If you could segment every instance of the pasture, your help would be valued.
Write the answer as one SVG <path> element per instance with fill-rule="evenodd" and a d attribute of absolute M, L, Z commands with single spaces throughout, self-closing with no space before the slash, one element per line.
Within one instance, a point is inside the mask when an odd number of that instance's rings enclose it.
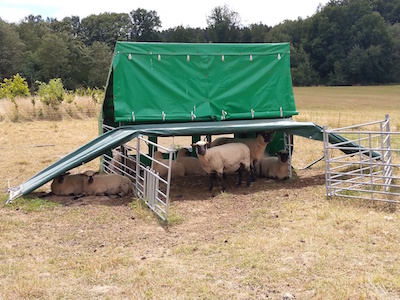
<path fill-rule="evenodd" d="M 128 198 L 91 197 L 75 200 L 68 198 L 62 200 L 38 197 L 49 191 L 49 183 L 31 195 L 6 206 L 7 194 L 3 193 L 10 181 L 11 186 L 18 185 L 55 161 L 97 136 L 96 106 L 90 108 L 86 114 L 73 117 L 62 107 L 67 114 L 42 120 L 30 117 L 29 100 L 21 100 L 19 122 L 10 122 L 10 105 L 0 99 L 0 202 L 0 299 L 396 299 L 400 298 L 400 207 L 393 204 L 325 197 L 324 163 L 320 162 L 307 169 L 302 168 L 323 155 L 323 143 L 296 137 L 292 163 L 297 175 L 286 181 L 259 179 L 248 188 L 234 186 L 235 176 L 228 177 L 226 194 L 219 193 L 220 184 L 215 185 L 213 194 L 208 193 L 208 177 L 196 177 L 172 181 L 168 224 L 160 222 L 139 200 Z M 294 92 L 298 113 L 294 120 L 313 122 L 332 128 L 383 119 L 386 114 L 390 114 L 392 131 L 400 131 L 400 86 L 378 87 L 325 87 L 295 88 Z M 99 163 L 97 159 L 77 170 L 96 169 Z M 175 138 L 174 144 L 184 144 L 187 140 Z"/>

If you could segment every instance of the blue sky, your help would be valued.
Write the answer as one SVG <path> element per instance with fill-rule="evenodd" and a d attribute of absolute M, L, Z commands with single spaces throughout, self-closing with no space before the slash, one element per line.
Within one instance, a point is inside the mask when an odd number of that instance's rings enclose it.
<path fill-rule="evenodd" d="M 40 15 L 45 19 L 49 17 L 60 19 L 68 16 L 77 15 L 82 18 L 86 17 L 92 14 L 98 14 L 106 12 L 127 13 L 135 9 L 142 8 L 148 10 L 155 10 L 160 18 L 162 23 L 162 29 L 166 29 L 181 25 L 185 26 L 206 28 L 206 17 L 211 14 L 212 9 L 218 6 L 222 6 L 226 4 L 230 10 L 238 13 L 244 26 L 254 23 L 262 23 L 270 26 L 274 26 L 288 19 L 295 20 L 299 17 L 305 18 L 314 14 L 319 4 L 326 4 L 328 0 L 251 0 L 233 0 L 229 1 L 211 0 L 192 1 L 184 0 L 146 0 L 124 1 L 101 1 L 70 0 L 66 1 L 50 0 L 0 0 L 0 18 L 8 22 L 13 22 L 17 23 L 30 14 L 36 15 Z"/>

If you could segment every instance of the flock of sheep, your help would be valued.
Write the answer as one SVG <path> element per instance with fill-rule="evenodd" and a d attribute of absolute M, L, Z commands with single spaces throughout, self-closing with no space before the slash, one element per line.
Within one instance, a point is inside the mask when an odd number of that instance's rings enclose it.
<path fill-rule="evenodd" d="M 187 175 L 208 175 L 210 180 L 209 190 L 213 190 L 213 182 L 216 177 L 220 178 L 223 193 L 226 189 L 225 174 L 238 172 L 238 186 L 242 183 L 243 171 L 247 174 L 246 182 L 247 188 L 255 178 L 255 174 L 261 177 L 284 179 L 289 177 L 290 168 L 288 159 L 289 155 L 287 150 L 279 151 L 277 157 L 266 156 L 265 149 L 272 138 L 272 132 L 261 132 L 254 138 L 233 138 L 221 137 L 210 143 L 199 141 L 192 145 L 196 150 L 197 157 L 191 156 L 189 150 L 182 148 L 178 150 L 177 159 L 172 161 L 171 178 L 181 177 Z M 52 193 L 56 195 L 73 195 L 77 196 L 102 195 L 114 195 L 125 196 L 133 192 L 133 183 L 129 178 L 119 174 L 116 165 L 121 163 L 121 156 L 117 153 L 111 162 L 110 169 L 116 173 L 102 174 L 90 170 L 80 174 L 64 173 L 53 180 L 51 187 Z M 153 156 L 152 168 L 162 177 L 166 177 L 168 170 L 164 165 L 169 165 L 169 160 L 164 158 L 160 151 L 156 151 Z"/>

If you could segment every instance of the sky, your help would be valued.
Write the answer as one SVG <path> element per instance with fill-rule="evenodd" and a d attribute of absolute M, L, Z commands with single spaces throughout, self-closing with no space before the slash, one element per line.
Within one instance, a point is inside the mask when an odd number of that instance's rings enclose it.
<path fill-rule="evenodd" d="M 195 28 L 199 27 L 203 29 L 207 27 L 206 19 L 215 7 L 226 5 L 230 11 L 237 12 L 241 20 L 241 24 L 245 26 L 256 23 L 261 23 L 269 26 L 273 26 L 277 25 L 285 20 L 296 20 L 300 17 L 304 19 L 313 15 L 320 4 L 324 5 L 330 0 L 229 0 L 231 1 L 209 0 L 194 1 L 186 0 L 145 0 L 123 1 L 109 1 L 100 0 L 96 1 L 76 0 L 0 0 L 0 18 L 9 23 L 18 23 L 30 14 L 37 15 L 41 15 L 43 19 L 50 17 L 61 21 L 64 17 L 79 16 L 81 19 L 93 14 L 97 15 L 101 13 L 128 13 L 139 8 L 144 9 L 148 11 L 155 10 L 162 23 L 162 30 L 180 26 Z"/>

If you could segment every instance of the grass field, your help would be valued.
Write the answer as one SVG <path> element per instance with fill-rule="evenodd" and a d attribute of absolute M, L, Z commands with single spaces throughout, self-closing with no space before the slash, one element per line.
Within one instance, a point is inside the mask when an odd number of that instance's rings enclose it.
<path fill-rule="evenodd" d="M 301 169 L 323 154 L 323 143 L 296 137 L 293 163 L 297 176 L 288 181 L 258 180 L 248 188 L 234 186 L 234 177 L 228 177 L 227 193 L 211 195 L 207 190 L 207 178 L 198 177 L 172 182 L 168 225 L 160 222 L 140 201 L 133 199 L 111 199 L 106 197 L 65 201 L 37 198 L 39 192 L 20 199 L 9 205 L 3 205 L 8 195 L 0 193 L 0 299 L 400 299 L 400 208 L 393 204 L 326 197 L 323 161 L 306 170 Z M 78 102 L 75 106 L 81 106 L 80 115 L 72 115 L 63 107 L 56 117 L 38 121 L 34 116 L 29 122 L 23 111 L 30 111 L 29 100 L 20 100 L 20 117 L 18 122 L 12 122 L 13 116 L 7 103 L 0 101 L 0 190 L 5 191 L 9 181 L 12 186 L 18 185 L 53 162 L 97 136 L 96 104 L 85 112 L 86 106 Z M 400 130 L 400 86 L 382 87 L 335 87 L 295 88 L 294 93 L 299 114 L 295 120 L 310 121 L 332 128 L 383 119 L 389 113 L 393 132 Z M 98 168 L 98 159 L 78 169 Z M 39 189 L 40 195 L 49 190 L 48 184 Z"/>

